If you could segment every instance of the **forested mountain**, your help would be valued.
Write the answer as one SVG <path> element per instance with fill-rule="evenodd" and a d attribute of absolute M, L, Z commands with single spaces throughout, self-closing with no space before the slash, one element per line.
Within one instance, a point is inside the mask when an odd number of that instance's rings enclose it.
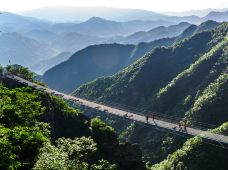
<path fill-rule="evenodd" d="M 137 45 L 124 45 L 118 44 L 99 45 L 91 46 L 80 51 L 76 53 L 67 61 L 47 71 L 44 75 L 43 81 L 53 88 L 67 92 L 72 92 L 76 88 L 82 84 L 95 79 L 102 76 L 107 76 L 111 75 L 128 66 L 138 59 L 151 50 L 156 47 L 163 46 L 168 46 L 198 32 L 216 27 L 220 23 L 208 21 L 198 26 L 191 26 L 195 28 L 190 30 L 192 31 L 187 31 L 189 28 L 185 29 L 188 33 L 184 33 L 176 37 L 170 38 L 166 38 L 148 43 L 140 43 Z M 86 68 L 90 65 L 90 69 Z"/>
<path fill-rule="evenodd" d="M 89 93 L 93 91 L 93 84 L 95 88 L 98 84 L 102 89 L 97 89 L 92 96 L 98 96 L 102 101 L 102 98 L 107 99 L 113 99 L 126 104 L 138 105 L 147 104 L 144 102 L 149 102 L 148 97 L 152 97 L 160 88 L 164 86 L 180 73 L 186 69 L 200 57 L 200 54 L 204 53 L 210 49 L 216 44 L 212 42 L 216 39 L 212 36 L 216 33 L 208 31 L 196 34 L 192 37 L 181 42 L 171 47 L 167 48 L 162 47 L 156 48 L 134 63 L 127 68 L 122 71 L 111 77 L 103 78 L 99 78 L 98 80 L 84 86 L 78 89 L 77 92 L 89 97 Z M 126 99 L 127 95 L 131 100 Z M 100 84 L 104 82 L 106 86 Z M 155 76 L 159 74 L 159 77 Z"/>
<path fill-rule="evenodd" d="M 43 169 L 72 169 L 95 170 L 103 169 L 110 170 L 122 170 L 131 169 L 142 170 L 146 169 L 144 164 L 141 159 L 142 154 L 138 146 L 127 143 L 119 144 L 117 136 L 113 128 L 107 125 L 98 118 L 90 119 L 79 110 L 71 107 L 59 98 L 28 87 L 9 79 L 2 79 L 2 75 L 0 74 L 2 84 L 0 86 L 0 105 L 2 106 L 0 112 L 0 169 L 34 169 L 38 170 Z M 24 73 L 24 77 L 30 77 L 30 73 L 21 67 L 8 67 L 8 69 Z"/>
<path fill-rule="evenodd" d="M 176 25 L 167 26 L 169 27 L 160 26 L 151 30 L 147 31 L 148 32 L 143 31 L 137 32 L 131 35 L 124 37 L 116 37 L 118 38 L 113 37 L 111 40 L 111 41 L 120 43 L 129 44 L 137 44 L 141 42 L 149 42 L 160 39 L 174 37 L 182 33 L 185 29 L 189 27 L 191 25 L 188 23 L 180 23 Z"/>
<path fill-rule="evenodd" d="M 73 94 L 86 98 L 106 103 L 118 103 L 126 105 L 154 111 L 170 116 L 174 117 L 178 120 L 186 120 L 188 124 L 195 126 L 197 122 L 202 122 L 206 125 L 216 127 L 220 126 L 223 123 L 228 121 L 227 113 L 228 81 L 228 23 L 223 23 L 211 31 L 207 31 L 195 34 L 188 38 L 167 48 L 162 47 L 156 48 L 134 63 L 122 71 L 112 76 L 108 77 L 99 78 L 78 88 Z M 138 142 L 143 149 L 144 159 L 157 163 L 165 159 L 165 161 L 151 169 L 197 169 L 214 169 L 216 164 L 216 169 L 224 169 L 226 160 L 227 150 L 220 150 L 219 147 L 207 145 L 199 138 L 191 139 L 181 148 L 185 140 L 177 136 L 139 125 L 129 122 L 129 126 L 126 127 L 126 123 L 117 122 L 115 118 L 111 118 L 111 122 L 116 121 L 113 126 L 116 127 L 121 135 L 121 139 L 133 142 Z M 227 124 L 220 128 L 227 131 Z M 200 153 L 199 159 L 194 158 L 197 153 Z M 219 158 L 218 163 L 210 162 L 217 160 L 215 157 Z M 166 158 L 170 153 L 174 153 L 170 157 Z M 222 153 L 220 154 L 211 154 L 214 153 Z"/>

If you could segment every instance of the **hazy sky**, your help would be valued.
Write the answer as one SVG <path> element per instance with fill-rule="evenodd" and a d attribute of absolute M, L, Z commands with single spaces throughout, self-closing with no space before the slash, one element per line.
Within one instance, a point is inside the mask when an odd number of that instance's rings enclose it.
<path fill-rule="evenodd" d="M 33 9 L 42 7 L 47 6 L 63 5 L 84 6 L 106 6 L 111 7 L 132 8 L 143 9 L 150 10 L 158 12 L 170 11 L 171 12 L 178 12 L 195 9 L 218 8 L 227 8 L 228 6 L 228 0 L 0 0 L 0 10 L 3 11 L 17 12 L 20 11 Z"/>

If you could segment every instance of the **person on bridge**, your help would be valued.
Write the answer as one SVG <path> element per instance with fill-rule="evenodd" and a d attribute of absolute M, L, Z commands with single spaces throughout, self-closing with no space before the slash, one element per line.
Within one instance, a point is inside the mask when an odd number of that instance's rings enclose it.
<path fill-rule="evenodd" d="M 153 111 L 152 116 L 153 122 L 155 118 L 155 115 Z"/>
<path fill-rule="evenodd" d="M 146 121 L 148 124 L 149 117 L 148 113 L 147 115 L 146 113 Z"/>
<path fill-rule="evenodd" d="M 185 119 L 184 122 L 184 131 L 187 131 L 187 123 Z"/>
<path fill-rule="evenodd" d="M 179 131 L 182 131 L 182 121 L 180 121 L 179 124 Z"/>

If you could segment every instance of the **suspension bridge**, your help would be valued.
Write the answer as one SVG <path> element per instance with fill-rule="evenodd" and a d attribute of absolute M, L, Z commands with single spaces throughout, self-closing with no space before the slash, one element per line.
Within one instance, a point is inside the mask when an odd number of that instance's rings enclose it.
<path fill-rule="evenodd" d="M 44 91 L 44 92 L 61 97 L 66 100 L 73 102 L 80 105 L 95 109 L 99 111 L 105 112 L 111 115 L 114 115 L 123 118 L 129 119 L 146 125 L 155 126 L 156 128 L 168 130 L 168 131 L 177 133 L 181 133 L 192 136 L 199 136 L 210 141 L 218 142 L 220 147 L 224 147 L 224 148 L 228 149 L 224 144 L 228 144 L 228 136 L 225 135 L 227 134 L 216 134 L 201 128 L 192 127 L 188 127 L 185 129 L 181 129 L 179 128 L 179 124 L 171 119 L 169 119 L 170 121 L 161 118 L 156 115 L 151 118 L 146 119 L 146 115 L 144 114 L 140 114 L 133 112 L 128 108 L 122 109 L 121 108 L 117 106 L 113 106 L 88 100 L 78 97 L 73 96 L 63 93 L 57 91 L 37 84 L 33 82 L 28 81 L 22 78 L 15 75 L 10 74 L 6 74 L 6 78 L 12 79 L 18 82 L 26 85 L 38 90 Z"/>

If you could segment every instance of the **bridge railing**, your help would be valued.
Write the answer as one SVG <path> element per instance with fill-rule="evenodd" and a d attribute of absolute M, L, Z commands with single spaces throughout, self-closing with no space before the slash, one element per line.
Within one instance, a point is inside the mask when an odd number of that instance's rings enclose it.
<path fill-rule="evenodd" d="M 164 114 L 151 111 L 144 109 L 139 108 L 131 106 L 124 105 L 119 103 L 111 102 L 110 101 L 102 102 L 95 100 L 91 102 L 93 102 L 110 107 L 122 110 L 128 112 L 129 112 L 143 116 L 150 115 L 154 114 L 154 118 L 158 120 L 161 120 L 175 124 L 179 124 L 181 120 L 182 121 L 183 121 L 183 117 L 172 115 L 172 116 Z M 214 125 L 201 122 L 197 121 L 199 122 L 191 122 L 191 124 L 187 124 L 187 128 L 188 127 L 201 130 L 203 131 L 207 131 L 209 129 L 214 129 L 218 127 L 220 125 Z M 91 101 L 90 99 L 84 98 L 80 96 L 77 96 L 80 98 Z M 221 134 L 225 135 L 228 135 L 228 132 L 224 132 Z"/>

